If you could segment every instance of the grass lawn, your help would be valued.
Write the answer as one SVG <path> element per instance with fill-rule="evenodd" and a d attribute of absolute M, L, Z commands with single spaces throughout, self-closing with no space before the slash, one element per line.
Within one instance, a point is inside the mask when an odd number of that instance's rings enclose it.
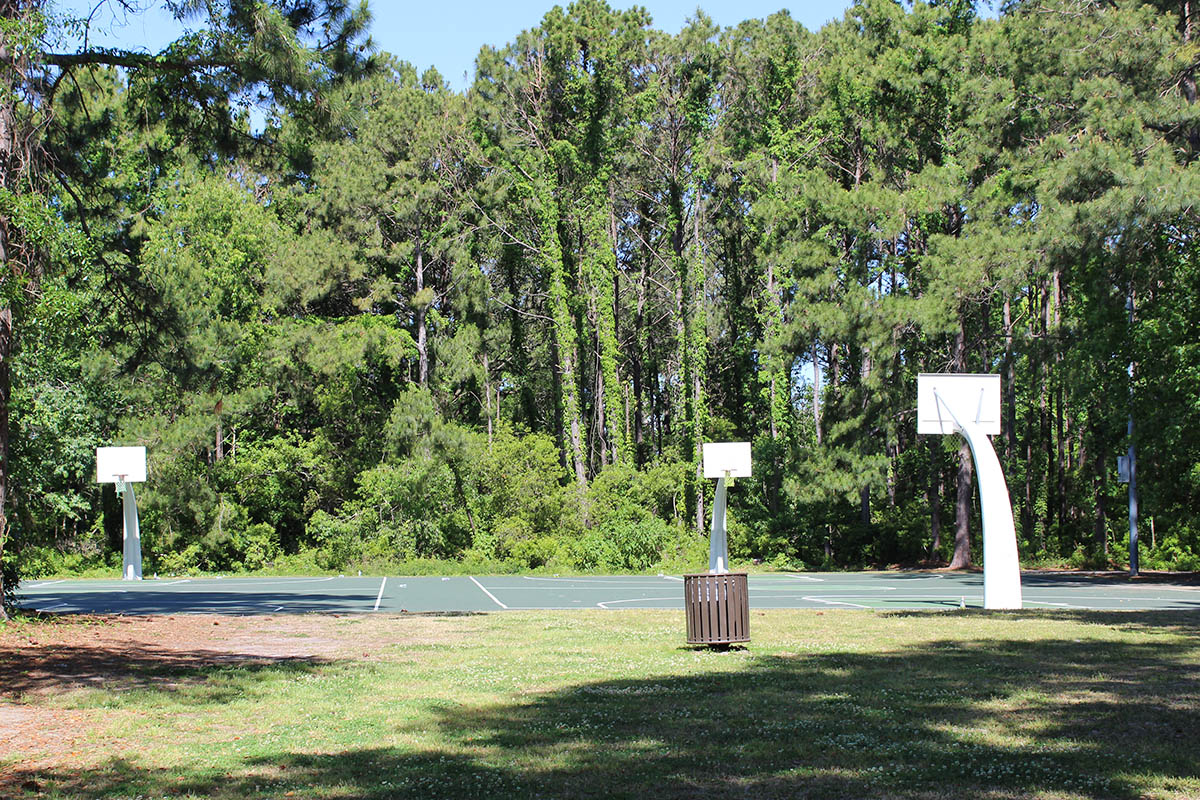
<path fill-rule="evenodd" d="M 464 616 L 216 617 L 19 620 L 0 628 L 0 797 L 437 798 L 553 797 L 642 798 L 1200 798 L 1200 616 L 1186 613 L 1016 612 L 878 613 L 834 611 L 752 611 L 752 643 L 745 649 L 722 652 L 687 648 L 681 611 L 513 612 Z"/>

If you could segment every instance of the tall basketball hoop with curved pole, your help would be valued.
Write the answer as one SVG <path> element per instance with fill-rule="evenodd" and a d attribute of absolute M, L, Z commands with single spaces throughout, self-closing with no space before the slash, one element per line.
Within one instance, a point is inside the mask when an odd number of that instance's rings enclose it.
<path fill-rule="evenodd" d="M 147 481 L 146 447 L 97 447 L 97 483 L 115 483 L 117 492 L 123 497 L 123 565 L 122 576 L 124 580 L 142 580 L 140 530 L 133 484 Z"/>
<path fill-rule="evenodd" d="M 1000 433 L 1001 384 L 999 375 L 956 373 L 918 375 L 918 434 L 961 434 L 968 442 L 976 468 L 983 524 L 984 572 L 984 608 L 989 609 L 1022 609 L 1022 593 L 1019 563 L 1011 501 L 1001 467 L 989 437 Z"/>
<path fill-rule="evenodd" d="M 751 444 L 747 442 L 704 443 L 702 447 L 704 478 L 717 479 L 712 516 L 710 540 L 710 557 L 709 572 L 716 574 L 727 573 L 729 562 L 726 526 L 726 480 L 751 476 Z"/>

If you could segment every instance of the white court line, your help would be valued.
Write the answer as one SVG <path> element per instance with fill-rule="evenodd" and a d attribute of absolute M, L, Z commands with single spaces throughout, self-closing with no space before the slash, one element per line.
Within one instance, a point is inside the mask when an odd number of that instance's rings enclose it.
<path fill-rule="evenodd" d="M 655 576 L 627 576 L 587 577 L 555 577 L 521 576 L 523 580 L 533 581 L 584 583 L 597 583 L 609 586 L 618 585 L 620 581 L 631 580 L 634 585 L 642 585 L 645 580 L 652 580 Z"/>
<path fill-rule="evenodd" d="M 829 605 L 837 605 L 848 606 L 863 609 L 869 609 L 869 606 L 833 600 L 827 600 L 815 597 L 804 597 L 801 599 L 808 601 L 821 603 Z"/>
<path fill-rule="evenodd" d="M 942 595 L 924 594 L 879 596 L 852 592 L 829 592 L 819 594 L 823 598 L 841 598 L 870 599 L 891 603 L 903 601 L 932 602 L 939 602 L 945 600 L 957 600 L 962 596 L 966 596 L 959 593 Z M 794 598 L 798 596 L 802 599 L 808 599 L 814 595 L 799 595 L 799 593 L 784 593 L 756 592 L 755 597 L 760 599 L 767 598 Z M 978 595 L 977 599 L 982 599 L 982 595 Z"/>
<path fill-rule="evenodd" d="M 661 577 L 667 580 L 671 580 L 675 581 L 684 582 L 684 579 L 680 577 L 668 575 L 661 575 Z"/>
<path fill-rule="evenodd" d="M 1030 604 L 1081 609 L 1090 609 L 1090 607 L 1064 603 L 1053 602 L 1024 599 L 1024 604 Z"/>
<path fill-rule="evenodd" d="M 481 590 L 499 606 L 503 609 L 508 609 L 508 607 L 500 601 L 489 591 L 473 576 L 468 576 L 470 580 L 476 584 Z"/>
<path fill-rule="evenodd" d="M 824 582 L 826 579 L 811 576 L 795 574 L 789 574 L 785 573 L 785 577 L 786 577 L 798 580 L 804 580 L 816 582 Z"/>
<path fill-rule="evenodd" d="M 38 608 L 34 609 L 39 612 L 48 612 L 73 607 L 68 603 L 64 603 L 48 607 Z"/>
<path fill-rule="evenodd" d="M 29 584 L 28 588 L 40 588 L 44 586 L 47 586 L 66 582 L 66 579 L 61 579 L 52 581 L 33 583 L 35 584 Z"/>
<path fill-rule="evenodd" d="M 284 586 L 292 584 L 305 584 L 337 580 L 339 576 L 329 576 L 327 577 L 305 578 L 291 578 L 269 579 L 265 580 L 253 578 L 234 578 L 227 580 L 219 577 L 213 578 L 205 578 L 187 579 L 195 582 L 199 586 L 207 587 L 220 580 L 223 585 L 229 585 L 238 587 L 257 586 L 266 586 L 271 587 Z"/>
<path fill-rule="evenodd" d="M 158 584 L 164 586 L 177 585 L 191 582 L 191 579 L 184 579 L 180 580 L 174 581 Z"/>
<path fill-rule="evenodd" d="M 673 597 L 651 598 L 639 598 L 615 600 L 600 602 L 595 605 L 601 608 L 608 609 L 610 604 L 645 602 L 653 602 L 669 600 L 680 600 L 679 597 L 671 596 Z"/>
<path fill-rule="evenodd" d="M 799 591 L 793 592 L 784 592 L 765 590 L 751 591 L 752 596 L 756 599 L 776 598 L 777 599 L 793 599 L 799 597 L 806 600 L 807 595 L 802 595 Z M 820 595 L 826 597 L 848 597 L 866 599 L 870 599 L 871 595 L 864 595 L 860 593 L 844 592 L 840 593 L 836 592 L 828 592 Z M 901 599 L 905 598 L 895 598 L 889 595 L 888 600 Z"/>
<path fill-rule="evenodd" d="M 538 605 L 536 606 L 514 606 L 509 608 L 509 610 L 520 611 L 549 611 L 553 610 L 574 611 L 582 611 L 591 613 L 592 606 L 577 605 L 565 606 Z M 672 607 L 668 606 L 648 606 L 643 609 L 633 609 L 636 610 L 651 610 L 655 611 L 674 610 L 681 607 L 679 606 Z M 607 611 L 618 611 L 621 609 L 610 609 L 606 608 Z"/>
<path fill-rule="evenodd" d="M 1188 603 L 1190 607 L 1195 604 L 1191 601 L 1180 598 L 1164 598 L 1143 596 L 1123 596 L 1104 594 L 1095 595 L 1061 594 L 1051 594 L 1061 600 L 1078 600 L 1091 603 L 1132 602 L 1144 602 L 1150 600 L 1159 600 L 1169 602 L 1177 602 Z M 1025 591 L 1026 596 L 1030 593 L 1028 586 Z M 1035 590 L 1035 594 L 1044 594 Z"/>
<path fill-rule="evenodd" d="M 387 579 L 388 578 L 384 577 L 381 583 L 377 597 L 374 606 L 373 611 L 378 611 L 379 606 L 384 592 L 384 588 L 386 584 Z"/>
<path fill-rule="evenodd" d="M 825 587 L 819 587 L 819 591 L 826 594 L 835 594 L 841 592 L 849 592 L 854 594 L 858 594 L 876 592 L 887 592 L 898 591 L 900 587 L 888 586 L 877 587 L 875 586 L 856 586 L 832 585 Z M 773 592 L 789 592 L 804 591 L 799 589 L 793 590 L 788 590 L 775 587 L 760 589 L 750 586 L 750 590 L 754 593 Z"/>

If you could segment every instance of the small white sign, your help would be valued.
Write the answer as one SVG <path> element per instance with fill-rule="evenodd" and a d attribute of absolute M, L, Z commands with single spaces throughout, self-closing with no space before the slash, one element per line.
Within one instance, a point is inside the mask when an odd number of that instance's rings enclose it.
<path fill-rule="evenodd" d="M 734 478 L 751 476 L 751 444 L 747 442 L 727 442 L 723 443 L 703 443 L 703 469 L 705 478 Z"/>
<path fill-rule="evenodd" d="M 122 480 L 128 483 L 146 482 L 147 472 L 146 449 L 143 445 L 135 447 L 106 447 L 96 448 L 97 483 L 115 483 Z"/>

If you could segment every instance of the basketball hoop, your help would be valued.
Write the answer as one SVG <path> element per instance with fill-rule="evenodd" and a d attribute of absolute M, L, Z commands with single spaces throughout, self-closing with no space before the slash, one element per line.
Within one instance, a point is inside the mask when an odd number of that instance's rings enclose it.
<path fill-rule="evenodd" d="M 133 484 L 147 481 L 146 447 L 103 447 L 96 450 L 97 483 L 113 483 L 117 492 L 123 499 L 123 580 L 142 580 L 140 530 Z"/>
<path fill-rule="evenodd" d="M 918 374 L 917 434 L 960 434 L 967 440 L 976 469 L 983 526 L 984 574 L 984 607 L 988 609 L 1022 609 L 1022 595 L 1019 563 L 1011 501 L 1001 467 L 989 437 L 1000 433 L 1001 385 L 1000 376 L 992 374 Z"/>
<path fill-rule="evenodd" d="M 727 573 L 729 561 L 726 528 L 726 482 L 735 478 L 751 476 L 751 444 L 747 442 L 723 442 L 719 443 L 706 443 L 702 445 L 703 473 L 707 479 L 717 478 L 717 483 L 713 508 L 710 538 L 710 573 Z"/>

